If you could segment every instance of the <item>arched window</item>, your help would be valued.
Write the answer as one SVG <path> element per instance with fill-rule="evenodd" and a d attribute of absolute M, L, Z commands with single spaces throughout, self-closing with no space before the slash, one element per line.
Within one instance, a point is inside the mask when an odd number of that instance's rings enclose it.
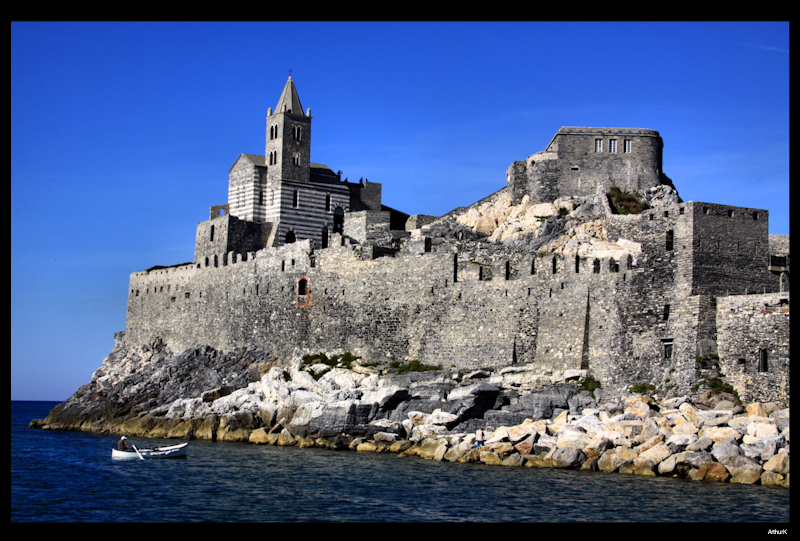
<path fill-rule="evenodd" d="M 285 240 L 285 244 L 290 244 L 296 242 L 296 236 L 294 232 L 289 230 L 286 234 Z"/>
<path fill-rule="evenodd" d="M 296 303 L 298 307 L 306 307 L 310 306 L 310 292 L 309 281 L 306 276 L 303 276 L 298 279 L 297 284 L 296 291 L 297 295 L 296 299 Z"/>

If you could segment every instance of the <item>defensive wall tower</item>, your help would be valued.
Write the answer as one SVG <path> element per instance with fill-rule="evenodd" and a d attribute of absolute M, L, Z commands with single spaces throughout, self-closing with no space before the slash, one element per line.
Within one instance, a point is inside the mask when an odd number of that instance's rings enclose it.
<path fill-rule="evenodd" d="M 598 185 L 606 191 L 613 185 L 630 192 L 672 182 L 662 173 L 662 157 L 663 141 L 657 131 L 647 129 L 619 128 L 561 127 L 545 150 L 528 157 L 525 161 L 515 161 L 507 170 L 507 185 L 511 190 L 513 203 L 517 205 L 525 194 L 529 195 L 532 203 L 551 202 L 562 196 L 575 195 L 593 195 Z"/>

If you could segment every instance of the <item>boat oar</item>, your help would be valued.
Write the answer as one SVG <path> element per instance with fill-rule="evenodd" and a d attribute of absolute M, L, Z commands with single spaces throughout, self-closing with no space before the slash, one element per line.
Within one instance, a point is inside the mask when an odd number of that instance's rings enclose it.
<path fill-rule="evenodd" d="M 140 460 L 144 460 L 143 456 L 139 453 L 138 449 L 136 449 L 135 445 L 131 444 L 133 448 Z"/>

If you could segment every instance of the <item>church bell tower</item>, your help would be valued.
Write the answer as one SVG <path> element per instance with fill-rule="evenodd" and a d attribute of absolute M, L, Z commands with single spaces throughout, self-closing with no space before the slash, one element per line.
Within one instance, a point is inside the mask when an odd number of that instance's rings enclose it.
<path fill-rule="evenodd" d="M 267 131 L 265 161 L 267 168 L 267 179 L 268 183 L 285 180 L 305 183 L 309 181 L 310 175 L 310 154 L 311 122 L 310 109 L 304 113 L 291 75 L 284 88 L 274 112 L 270 109 L 267 116 Z"/>

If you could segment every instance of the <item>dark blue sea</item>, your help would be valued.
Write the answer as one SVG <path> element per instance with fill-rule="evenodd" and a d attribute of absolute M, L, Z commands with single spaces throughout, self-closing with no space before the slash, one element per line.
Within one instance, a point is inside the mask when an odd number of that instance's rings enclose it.
<path fill-rule="evenodd" d="M 621 474 L 449 463 L 395 455 L 192 440 L 186 459 L 118 461 L 110 456 L 118 437 L 71 432 L 28 429 L 30 419 L 44 418 L 55 402 L 11 402 L 11 522 L 103 523 L 134 522 L 162 523 L 243 522 L 347 523 L 414 522 L 426 523 L 483 522 L 587 523 L 654 522 L 679 524 L 692 523 L 732 523 L 765 534 L 771 529 L 788 527 L 790 490 L 786 488 L 705 483 L 668 478 L 647 478 Z M 170 440 L 131 439 L 141 447 Z"/>

